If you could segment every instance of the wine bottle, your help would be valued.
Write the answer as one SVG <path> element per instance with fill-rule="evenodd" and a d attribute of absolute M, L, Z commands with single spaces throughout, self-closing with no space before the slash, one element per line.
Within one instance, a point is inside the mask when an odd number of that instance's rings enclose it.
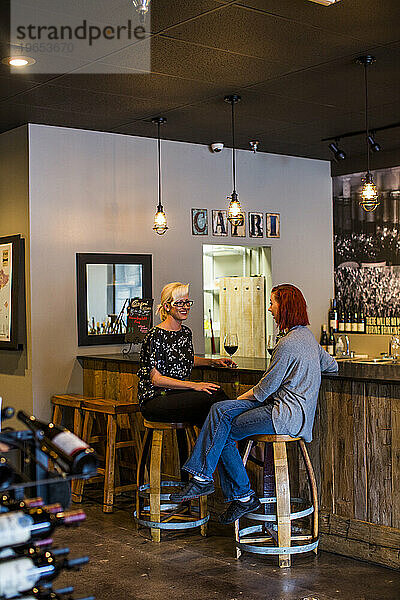
<path fill-rule="evenodd" d="M 26 514 L 23 510 L 0 514 L 0 548 L 17 545 L 25 544 L 31 539 L 33 540 L 47 537 L 53 532 L 56 527 L 61 525 L 68 526 L 74 526 L 85 520 L 86 516 L 84 512 L 80 510 L 74 510 L 66 512 L 60 512 L 56 514 L 47 513 L 38 509 L 36 513 L 32 514 Z"/>
<path fill-rule="evenodd" d="M 31 498 L 25 498 L 22 500 L 17 500 L 12 497 L 10 493 L 6 493 L 8 494 L 3 494 L 0 498 L 0 504 L 9 510 L 9 511 L 14 510 L 28 509 L 35 508 L 43 507 L 44 503 L 43 499 L 41 497 Z"/>
<path fill-rule="evenodd" d="M 357 333 L 358 331 L 358 322 L 359 320 L 358 315 L 357 308 L 355 308 L 352 314 L 352 327 L 351 331 L 354 333 Z"/>
<path fill-rule="evenodd" d="M 74 597 L 67 595 L 73 591 L 73 587 L 52 591 L 51 589 L 40 589 L 35 588 L 27 595 L 22 596 L 18 595 L 18 600 L 95 600 L 95 596 L 87 596 L 74 599 Z"/>
<path fill-rule="evenodd" d="M 4 456 L 0 456 L 0 490 L 4 490 L 8 488 L 12 483 L 15 477 L 15 472 L 12 466 Z"/>
<path fill-rule="evenodd" d="M 10 407 L 5 407 L 1 409 L 1 421 L 9 419 L 13 417 L 15 413 L 14 408 Z"/>
<path fill-rule="evenodd" d="M 345 332 L 351 332 L 352 330 L 352 318 L 351 309 L 349 306 L 345 314 Z"/>
<path fill-rule="evenodd" d="M 14 558 L 0 562 L 0 597 L 11 598 L 22 592 L 25 592 L 33 588 L 36 584 L 51 581 L 57 577 L 62 570 L 77 570 L 89 560 L 87 556 L 71 559 L 59 559 L 50 552 L 47 552 L 47 557 L 22 557 Z"/>
<path fill-rule="evenodd" d="M 0 565 L 6 560 L 17 559 L 23 556 L 27 556 L 36 560 L 46 560 L 50 555 L 54 557 L 57 556 L 66 556 L 70 551 L 68 547 L 58 548 L 51 548 L 51 552 L 49 549 L 53 542 L 51 538 L 44 540 L 45 544 L 39 542 L 43 542 L 43 540 L 38 540 L 39 545 L 30 543 L 29 545 L 14 548 L 14 557 L 8 557 L 0 556 Z"/>
<path fill-rule="evenodd" d="M 362 306 L 359 311 L 358 331 L 358 333 L 365 333 L 365 317 L 364 312 Z"/>
<path fill-rule="evenodd" d="M 344 332 L 345 330 L 345 313 L 343 307 L 341 306 L 339 311 L 338 318 L 338 331 L 340 332 Z"/>
<path fill-rule="evenodd" d="M 332 356 L 336 355 L 335 354 L 335 348 L 336 344 L 334 334 L 332 329 L 330 329 L 330 332 L 328 341 L 327 352 Z"/>
<path fill-rule="evenodd" d="M 331 301 L 331 306 L 329 312 L 329 326 L 331 331 L 332 329 L 332 332 L 337 332 L 338 330 L 338 314 L 336 304 L 336 300 L 334 297 Z"/>
<path fill-rule="evenodd" d="M 50 423 L 48 424 L 38 420 L 33 416 L 29 416 L 23 411 L 19 411 L 17 415 L 20 420 L 25 424 L 34 432 L 35 436 L 41 443 L 41 450 L 47 454 L 61 466 L 65 472 L 75 474 L 95 474 L 97 470 L 97 458 L 93 449 L 85 442 L 64 427 Z"/>
<path fill-rule="evenodd" d="M 328 345 L 327 325 L 325 324 L 323 324 L 321 332 L 320 343 L 321 347 L 325 350 L 327 351 Z"/>

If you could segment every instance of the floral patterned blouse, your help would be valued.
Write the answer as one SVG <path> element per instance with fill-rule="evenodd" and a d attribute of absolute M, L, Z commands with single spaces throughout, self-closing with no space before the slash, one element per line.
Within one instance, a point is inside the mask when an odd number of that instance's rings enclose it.
<path fill-rule="evenodd" d="M 194 363 L 194 353 L 192 339 L 192 331 L 186 326 L 182 325 L 182 328 L 178 331 L 169 331 L 156 326 L 150 330 L 143 341 L 140 356 L 140 368 L 138 372 L 139 381 L 138 390 L 138 397 L 141 405 L 152 398 L 166 392 L 167 388 L 158 387 L 153 385 L 150 380 L 150 372 L 155 367 L 161 375 L 183 380 L 189 379 Z"/>

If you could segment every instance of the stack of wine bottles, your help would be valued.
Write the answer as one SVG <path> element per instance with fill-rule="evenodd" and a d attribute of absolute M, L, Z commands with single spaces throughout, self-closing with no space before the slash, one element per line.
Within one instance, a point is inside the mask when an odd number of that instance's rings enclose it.
<path fill-rule="evenodd" d="M 89 561 L 88 557 L 68 558 L 69 548 L 54 547 L 52 535 L 58 528 L 78 526 L 87 517 L 82 510 L 63 510 L 61 503 L 47 504 L 40 497 L 19 499 L 22 489 L 35 483 L 31 481 L 27 482 L 19 471 L 7 458 L 8 452 L 13 446 L 14 435 L 22 432 L 0 433 L 0 600 L 18 599 L 23 600 L 72 600 L 73 587 L 55 589 L 53 585 L 59 574 L 65 571 L 76 571 Z M 63 478 L 88 477 L 96 473 L 97 467 L 97 459 L 92 449 L 75 435 L 62 427 L 40 421 L 19 410 L 18 417 L 33 433 L 33 447 L 38 449 L 50 457 L 56 467 L 56 473 Z M 1 410 L 1 419 L 11 418 L 15 411 L 8 407 Z M 94 600 L 94 596 L 87 596 L 79 600 Z M 49 470 L 49 484 L 57 479 L 51 478 Z M 31 452 L 30 458 L 35 455 Z"/>
<path fill-rule="evenodd" d="M 22 600 L 39 599 L 43 600 L 58 599 L 71 600 L 73 588 L 53 589 L 52 584 L 63 570 L 78 570 L 89 561 L 87 556 L 76 558 L 68 558 L 69 549 L 53 547 L 53 540 L 50 536 L 60 526 L 70 527 L 79 525 L 86 517 L 82 510 L 61 511 L 62 506 L 56 504 L 45 506 L 41 498 L 27 499 L 20 501 L 14 499 L 11 493 L 4 493 L 0 499 L 1 506 L 0 521 L 0 600 L 15 598 Z M 93 596 L 87 596 L 84 600 L 93 600 Z"/>

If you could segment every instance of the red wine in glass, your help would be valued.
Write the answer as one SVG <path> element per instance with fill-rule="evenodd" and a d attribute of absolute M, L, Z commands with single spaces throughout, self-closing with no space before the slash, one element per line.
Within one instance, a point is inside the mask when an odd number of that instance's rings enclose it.
<path fill-rule="evenodd" d="M 227 353 L 231 356 L 238 350 L 238 338 L 237 334 L 226 334 L 224 338 L 224 348 Z"/>

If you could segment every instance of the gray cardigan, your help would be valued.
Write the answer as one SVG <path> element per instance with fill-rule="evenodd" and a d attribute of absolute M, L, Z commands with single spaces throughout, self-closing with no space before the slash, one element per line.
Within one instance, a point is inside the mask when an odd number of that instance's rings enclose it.
<path fill-rule="evenodd" d="M 288 334 L 279 340 L 272 355 L 270 365 L 260 381 L 253 389 L 254 396 L 260 403 L 266 400 L 273 401 L 272 418 L 274 427 L 277 433 L 288 434 L 294 437 L 300 436 L 307 442 L 311 441 L 313 424 L 321 380 L 321 372 L 335 372 L 339 369 L 336 360 L 322 349 L 309 329 L 303 326 L 296 326 L 290 330 Z"/>

